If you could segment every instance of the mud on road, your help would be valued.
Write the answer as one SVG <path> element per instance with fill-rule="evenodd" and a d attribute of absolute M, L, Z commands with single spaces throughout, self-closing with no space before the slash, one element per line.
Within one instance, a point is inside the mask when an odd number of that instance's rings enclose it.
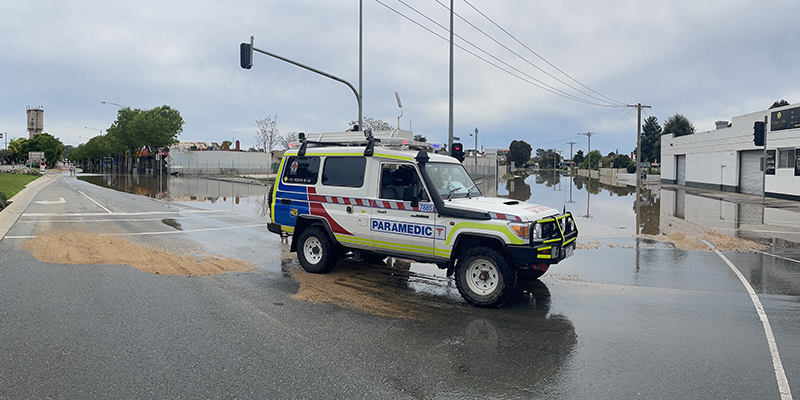
<path fill-rule="evenodd" d="M 254 270 L 254 266 L 248 262 L 216 255 L 194 254 L 180 254 L 162 249 L 151 248 L 119 237 L 88 232 L 47 232 L 21 243 L 20 247 L 30 251 L 35 258 L 42 262 L 59 264 L 114 265 L 127 265 L 148 273 L 164 275 L 194 275 L 203 276 L 229 272 L 242 272 Z"/>

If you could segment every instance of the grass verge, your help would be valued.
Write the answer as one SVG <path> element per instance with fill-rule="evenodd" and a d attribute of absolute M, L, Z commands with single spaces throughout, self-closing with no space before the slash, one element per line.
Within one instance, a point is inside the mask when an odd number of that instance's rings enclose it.
<path fill-rule="evenodd" d="M 16 194 L 23 189 L 29 183 L 37 179 L 38 176 L 15 174 L 0 174 L 0 193 L 4 193 L 8 199 L 12 198 Z"/>

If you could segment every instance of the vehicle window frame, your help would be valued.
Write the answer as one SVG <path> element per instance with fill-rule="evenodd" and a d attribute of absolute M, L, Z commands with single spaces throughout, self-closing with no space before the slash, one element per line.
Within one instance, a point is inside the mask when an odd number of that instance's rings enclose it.
<path fill-rule="evenodd" d="M 383 197 L 383 190 L 388 187 L 404 187 L 390 184 L 388 185 L 384 185 L 384 166 L 394 165 L 398 167 L 395 171 L 402 166 L 410 167 L 413 170 L 416 177 L 417 185 L 417 189 L 421 188 L 423 191 L 424 197 L 418 199 L 418 201 L 428 203 L 432 202 L 430 194 L 427 189 L 420 173 L 415 164 L 411 163 L 385 161 L 380 163 L 380 166 L 378 180 L 378 198 L 382 200 L 404 201 L 405 202 L 412 200 L 403 200 L 403 193 L 397 192 L 399 198 Z M 404 185 L 407 186 L 414 186 L 412 185 Z"/>
<path fill-rule="evenodd" d="M 282 182 L 286 184 L 305 185 L 311 186 L 316 185 L 320 175 L 321 156 L 303 156 L 295 155 L 287 157 L 281 177 Z M 291 172 L 291 165 L 298 159 L 316 159 L 316 170 L 313 179 L 301 177 L 288 177 Z M 297 181 L 297 179 L 311 179 L 308 181 Z"/>
<path fill-rule="evenodd" d="M 325 158 L 322 168 L 322 171 L 320 179 L 320 183 L 324 186 L 358 188 L 362 188 L 364 185 L 366 174 L 366 167 L 367 161 L 365 156 L 329 156 Z M 360 180 L 360 184 L 356 185 L 348 184 L 341 184 L 337 182 L 333 184 L 326 182 L 326 178 L 330 180 L 330 177 L 326 176 L 328 169 L 329 162 L 336 160 L 344 160 L 349 159 L 360 160 L 363 165 L 362 166 Z M 353 173 L 348 168 L 348 174 Z M 331 171 L 332 173 L 335 169 Z"/>

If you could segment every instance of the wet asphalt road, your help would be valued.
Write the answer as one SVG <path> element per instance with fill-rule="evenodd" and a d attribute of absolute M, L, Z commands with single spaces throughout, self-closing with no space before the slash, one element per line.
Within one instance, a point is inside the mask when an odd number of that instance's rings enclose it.
<path fill-rule="evenodd" d="M 523 283 L 504 309 L 473 309 L 460 300 L 451 282 L 403 275 L 386 283 L 416 299 L 426 318 L 414 320 L 379 317 L 366 312 L 293 299 L 299 285 L 280 261 L 281 239 L 265 231 L 265 219 L 221 210 L 208 211 L 188 203 L 170 203 L 113 191 L 68 177 L 50 177 L 55 180 L 39 192 L 0 243 L 0 398 L 546 398 L 550 399 L 687 398 L 779 399 L 780 395 L 764 329 L 747 291 L 726 263 L 712 251 L 681 251 L 660 243 L 628 238 L 601 240 L 613 246 L 576 251 L 575 256 L 554 267 L 539 281 Z M 46 264 L 18 246 L 27 238 L 54 229 L 138 234 L 135 238 L 155 245 L 194 246 L 256 262 L 257 272 L 198 277 L 152 275 L 126 266 Z M 769 319 L 788 382 L 793 389 L 800 380 L 800 263 L 757 253 L 725 253 L 755 289 Z M 353 268 L 359 261 L 344 261 L 336 268 Z M 164 218 L 179 222 L 182 230 L 163 222 Z M 62 198 L 64 203 L 39 204 Z"/>

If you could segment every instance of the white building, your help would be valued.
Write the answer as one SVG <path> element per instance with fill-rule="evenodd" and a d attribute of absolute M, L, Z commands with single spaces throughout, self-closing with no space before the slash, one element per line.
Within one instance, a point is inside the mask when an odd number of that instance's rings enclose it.
<path fill-rule="evenodd" d="M 763 147 L 753 145 L 754 122 L 767 121 L 767 155 L 766 196 L 785 199 L 800 200 L 800 156 L 800 151 L 796 151 L 800 146 L 800 105 L 782 107 L 734 117 L 730 125 L 725 121 L 718 121 L 716 130 L 701 132 L 676 138 L 673 134 L 664 134 L 661 138 L 661 182 L 717 190 L 762 195 L 762 170 Z"/>

